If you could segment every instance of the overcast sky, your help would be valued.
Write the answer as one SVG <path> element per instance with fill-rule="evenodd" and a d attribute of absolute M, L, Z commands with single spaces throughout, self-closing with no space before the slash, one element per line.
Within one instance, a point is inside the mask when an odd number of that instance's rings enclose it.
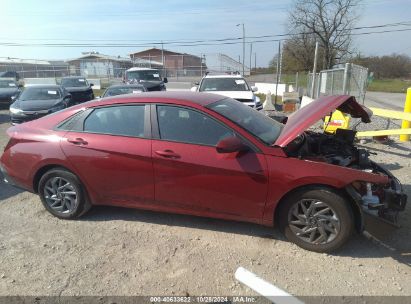
<path fill-rule="evenodd" d="M 138 0 L 78 0 L 62 1 L 28 0 L 24 1 L 8 0 L 1 0 L 0 9 L 0 19 L 2 23 L 0 30 L 0 43 L 89 43 L 93 44 L 110 43 L 119 43 L 136 44 L 175 40 L 204 40 L 242 37 L 242 29 L 235 24 L 245 23 L 246 36 L 257 36 L 282 34 L 287 31 L 286 25 L 288 13 L 292 4 L 292 0 L 263 1 L 257 0 L 205 0 L 201 1 L 185 0 L 166 1 Z M 148 48 L 131 46 L 106 48 L 100 47 L 51 47 L 29 46 L 12 47 L 1 45 L 0 50 L 0 57 L 13 57 L 33 59 L 64 59 L 77 57 L 84 51 L 95 50 L 105 54 L 126 56 L 130 53 Z M 358 12 L 361 16 L 358 22 L 358 26 L 376 25 L 411 20 L 409 12 L 410 0 L 363 0 Z M 376 34 L 365 36 L 355 36 L 355 46 L 363 55 L 379 55 L 395 53 L 403 53 L 411 55 L 411 31 L 394 33 Z M 174 51 L 196 54 L 224 53 L 236 59 L 242 54 L 242 43 L 233 45 L 183 46 L 165 44 L 164 48 Z M 266 66 L 275 53 L 277 42 L 254 43 L 252 51 L 257 53 L 257 66 Z M 249 45 L 247 45 L 246 64 L 249 60 Z"/>

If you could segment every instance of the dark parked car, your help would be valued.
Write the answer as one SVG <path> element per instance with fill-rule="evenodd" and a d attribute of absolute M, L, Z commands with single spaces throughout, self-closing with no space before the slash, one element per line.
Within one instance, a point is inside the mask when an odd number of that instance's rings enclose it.
<path fill-rule="evenodd" d="M 63 77 L 61 80 L 61 84 L 72 96 L 72 102 L 75 104 L 84 102 L 89 101 L 94 99 L 94 94 L 92 88 L 93 84 L 89 84 L 87 80 L 83 77 L 72 76 L 70 77 Z"/>
<path fill-rule="evenodd" d="M 4 72 L 0 72 L 0 78 L 11 78 L 15 80 L 15 81 L 19 81 L 20 80 L 20 76 L 17 72 L 13 71 L 6 71 Z"/>
<path fill-rule="evenodd" d="M 16 81 L 12 79 L 0 78 L 0 103 L 5 103 L 9 106 L 12 101 L 12 100 L 16 98 L 20 92 L 20 90 L 19 86 Z"/>
<path fill-rule="evenodd" d="M 134 67 L 129 69 L 125 72 L 125 82 L 129 84 L 133 84 L 137 83 L 142 85 L 146 87 L 147 91 L 166 91 L 166 87 L 165 85 L 168 81 L 166 77 L 162 78 L 159 70 L 155 69 L 147 68 Z"/>
<path fill-rule="evenodd" d="M 127 84 L 125 85 L 113 85 L 107 88 L 101 98 L 114 96 L 128 94 L 133 94 L 147 92 L 147 90 L 143 85 L 135 84 Z"/>
<path fill-rule="evenodd" d="M 369 159 L 367 151 L 356 147 L 353 143 L 356 131 L 344 130 L 334 135 L 305 131 L 314 123 L 336 109 L 369 123 L 371 113 L 356 102 L 353 96 L 335 96 L 320 98 L 291 115 L 284 125 L 233 99 L 214 94 L 185 92 L 165 92 L 120 96 L 75 106 L 32 122 L 10 128 L 7 132 L 11 138 L 0 160 L 0 167 L 7 182 L 39 194 L 43 205 L 54 216 L 67 219 L 76 218 L 87 212 L 92 205 L 113 205 L 252 222 L 272 227 L 276 223 L 289 239 L 305 249 L 321 252 L 335 250 L 346 242 L 355 228 L 361 231 L 371 218 L 383 226 L 390 222 L 396 224 L 397 214 L 405 208 L 406 197 L 398 180 L 387 170 Z"/>
<path fill-rule="evenodd" d="M 26 87 L 17 98 L 10 106 L 10 115 L 12 124 L 17 124 L 40 118 L 41 117 L 63 109 L 71 104 L 71 95 L 62 87 L 58 85 L 38 85 L 34 86 Z"/>

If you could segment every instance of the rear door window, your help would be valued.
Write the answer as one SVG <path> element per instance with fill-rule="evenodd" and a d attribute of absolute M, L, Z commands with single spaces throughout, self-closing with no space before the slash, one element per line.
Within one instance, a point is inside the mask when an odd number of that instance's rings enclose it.
<path fill-rule="evenodd" d="M 134 105 L 130 106 L 113 106 L 94 109 L 89 116 L 85 119 L 83 131 L 85 132 L 105 134 L 126 136 L 139 137 L 144 137 L 144 121 L 145 105 Z"/>

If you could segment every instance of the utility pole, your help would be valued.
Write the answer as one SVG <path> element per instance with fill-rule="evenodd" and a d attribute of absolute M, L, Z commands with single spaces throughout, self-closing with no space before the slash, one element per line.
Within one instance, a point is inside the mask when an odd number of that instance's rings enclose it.
<path fill-rule="evenodd" d="M 164 72 L 165 72 L 164 61 L 164 54 L 163 41 L 161 42 L 162 50 L 161 49 L 162 63 L 163 73 L 162 77 L 165 77 Z"/>
<path fill-rule="evenodd" d="M 318 55 L 318 50 L 319 44 L 320 43 L 316 42 L 315 47 L 314 61 L 313 70 L 312 78 L 311 89 L 311 98 L 314 98 L 314 90 L 315 86 L 316 72 L 317 63 Z"/>
<path fill-rule="evenodd" d="M 274 101 L 275 107 L 277 104 L 277 97 L 279 81 L 279 77 L 280 63 L 280 59 L 281 45 L 281 41 L 279 41 L 278 47 L 277 62 L 276 77 L 276 81 L 275 98 L 275 103 Z"/>
<path fill-rule="evenodd" d="M 245 71 L 245 26 L 243 22 L 242 24 L 238 24 L 235 26 L 238 26 L 242 25 L 243 37 L 243 49 L 242 66 L 242 74 L 244 77 Z"/>
<path fill-rule="evenodd" d="M 257 55 L 255 51 L 254 56 L 255 54 L 254 66 L 255 72 L 256 70 L 257 63 L 256 65 L 257 58 Z"/>
<path fill-rule="evenodd" d="M 253 46 L 251 42 L 250 44 L 250 65 L 249 66 L 250 70 L 250 74 L 251 76 L 252 64 L 252 52 Z"/>
<path fill-rule="evenodd" d="M 203 72 L 202 68 L 203 64 L 202 65 L 203 58 L 203 54 L 200 54 L 200 74 L 202 78 Z"/>
<path fill-rule="evenodd" d="M 282 70 L 283 54 L 281 47 L 280 48 L 279 52 L 280 59 L 279 74 L 279 82 L 281 82 Z"/>

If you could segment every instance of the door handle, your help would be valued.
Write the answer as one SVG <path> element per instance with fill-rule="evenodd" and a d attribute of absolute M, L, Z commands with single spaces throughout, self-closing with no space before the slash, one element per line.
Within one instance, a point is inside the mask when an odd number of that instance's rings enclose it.
<path fill-rule="evenodd" d="M 166 158 L 180 158 L 180 155 L 177 154 L 171 150 L 165 150 L 161 151 L 155 151 L 156 154 Z"/>
<path fill-rule="evenodd" d="M 73 144 L 78 145 L 87 145 L 88 143 L 88 142 L 81 138 L 76 138 L 72 139 L 68 138 L 67 141 Z"/>

